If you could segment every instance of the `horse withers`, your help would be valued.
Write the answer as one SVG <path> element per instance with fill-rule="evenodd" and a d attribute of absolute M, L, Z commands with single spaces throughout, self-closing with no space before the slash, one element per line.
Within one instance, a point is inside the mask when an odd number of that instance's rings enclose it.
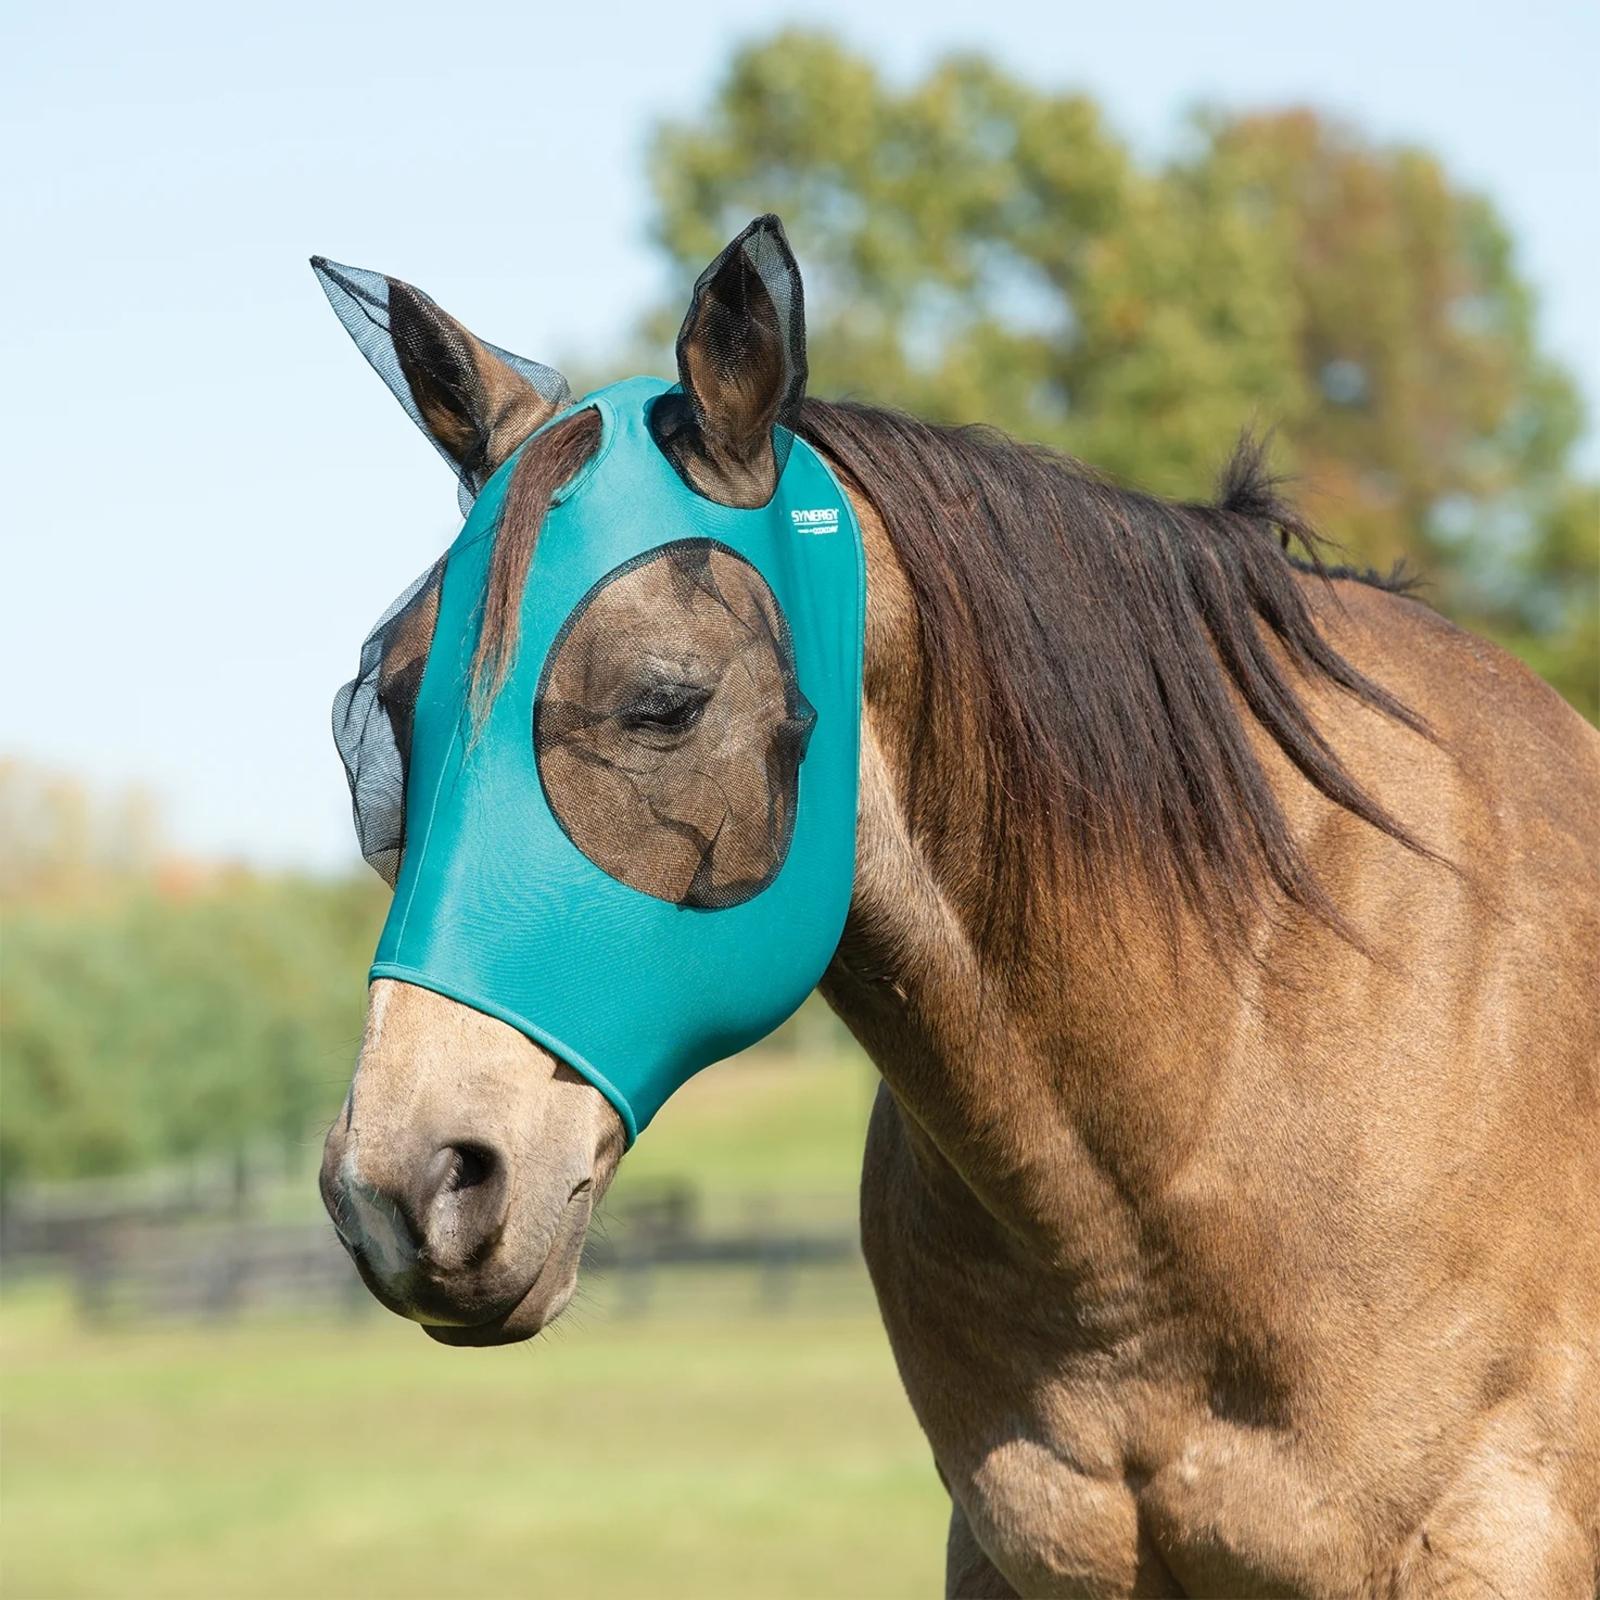
<path fill-rule="evenodd" d="M 862 1170 L 862 1240 L 899 1370 L 951 1497 L 947 1582 L 953 1595 L 1594 1596 L 1600 1560 L 1600 736 L 1523 667 L 1377 578 L 1328 566 L 1249 448 L 1235 456 L 1214 503 L 1176 503 L 1115 487 L 1075 463 L 987 432 L 806 398 L 801 283 L 775 219 L 760 218 L 703 275 L 678 345 L 680 385 L 651 401 L 650 446 L 707 506 L 756 510 L 775 502 L 803 447 L 827 466 L 857 530 L 867 572 L 853 871 L 820 987 L 882 1072 Z M 460 762 L 482 715 L 515 718 L 523 770 L 579 856 L 648 904 L 710 925 L 781 890 L 814 793 L 805 741 L 826 738 L 840 708 L 813 719 L 802 640 L 796 677 L 761 562 L 662 568 L 574 621 L 551 668 L 565 710 L 547 740 L 511 666 L 540 605 L 540 538 L 609 435 L 548 371 L 479 341 L 415 289 L 372 278 L 365 348 L 474 494 L 501 472 L 504 491 L 447 647 L 462 688 Z M 567 1304 L 589 1220 L 632 1136 L 636 1099 L 554 1031 L 471 988 L 396 964 L 374 981 L 355 1081 L 328 1139 L 321 1186 L 341 1236 L 377 1297 L 445 1343 L 480 1346 L 533 1336 Z M 376 636 L 371 677 L 400 780 L 375 865 L 403 872 L 419 786 L 405 784 L 412 714 L 440 618 L 438 568 Z M 726 1001 L 687 966 L 665 1031 L 686 1033 Z M 519 845 L 477 839 L 472 893 L 504 895 Z M 517 919 L 459 918 L 452 939 L 517 945 Z M 670 545 L 682 532 L 640 505 L 640 548 Z M 684 1058 L 698 1066 L 723 1035 L 708 1027 Z M 627 1016 L 648 1055 L 653 1017 Z"/>

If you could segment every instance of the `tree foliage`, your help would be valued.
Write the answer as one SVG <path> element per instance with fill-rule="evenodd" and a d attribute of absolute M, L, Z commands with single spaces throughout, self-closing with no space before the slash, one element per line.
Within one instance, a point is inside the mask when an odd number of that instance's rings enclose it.
<path fill-rule="evenodd" d="M 238 1154 L 271 1142 L 292 1155 L 317 1136 L 338 1107 L 359 1037 L 365 997 L 363 978 L 384 906 L 378 882 L 250 877 L 132 853 L 115 842 L 131 811 L 147 816 L 142 801 L 96 801 L 66 780 L 11 764 L 0 770 L 0 813 L 29 826 L 0 842 L 5 942 L 0 981 L 0 1184 L 104 1174 L 199 1156 Z"/>
<path fill-rule="evenodd" d="M 1421 149 L 1380 147 L 1310 111 L 1193 119 L 1170 160 L 1141 163 L 1085 94 L 1038 91 L 975 55 L 954 56 L 903 86 L 825 35 L 790 31 L 738 51 L 704 114 L 660 129 L 651 158 L 656 234 L 680 277 L 692 276 L 754 212 L 782 213 L 807 271 L 814 392 L 872 398 L 943 421 L 985 421 L 1064 449 L 1116 475 L 1168 493 L 1203 494 L 1242 424 L 1275 429 L 1275 453 L 1315 519 L 1357 559 L 1381 565 L 1410 555 L 1439 606 L 1519 649 L 1592 716 L 1600 690 L 1594 616 L 1599 599 L 1592 491 L 1573 481 L 1568 463 L 1582 420 L 1572 381 L 1537 346 L 1534 295 L 1518 273 L 1513 242 L 1488 200 L 1457 187 L 1436 158 Z M 679 308 L 664 307 L 647 332 L 669 338 Z"/>

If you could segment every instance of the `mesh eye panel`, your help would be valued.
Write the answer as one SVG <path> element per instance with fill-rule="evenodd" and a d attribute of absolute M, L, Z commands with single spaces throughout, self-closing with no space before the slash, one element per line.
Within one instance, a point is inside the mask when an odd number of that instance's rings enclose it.
<path fill-rule="evenodd" d="M 396 353 L 390 311 L 391 280 L 379 273 L 341 265 L 316 256 L 311 262 L 333 309 L 359 349 L 458 477 L 458 503 L 465 517 L 491 472 L 487 465 L 460 466 L 425 422 Z M 478 344 L 528 382 L 553 411 L 564 408 L 571 398 L 565 378 L 553 369 L 479 339 Z M 432 298 L 413 288 L 409 291 L 432 306 Z"/>
<path fill-rule="evenodd" d="M 688 468 L 703 436 L 713 428 L 712 396 L 701 389 L 718 386 L 747 395 L 752 385 L 778 396 L 771 435 L 776 475 L 781 476 L 791 449 L 807 380 L 807 366 L 802 279 L 779 218 L 770 214 L 753 221 L 698 277 L 676 346 L 683 393 L 665 396 L 652 410 L 651 427 L 658 444 L 688 486 L 700 492 Z"/>
<path fill-rule="evenodd" d="M 349 782 L 355 827 L 364 859 L 393 887 L 397 877 L 404 844 L 406 782 L 415 704 L 435 630 L 445 559 L 441 558 L 389 607 L 363 643 L 357 676 L 338 690 L 333 705 L 333 733 Z"/>
<path fill-rule="evenodd" d="M 800 769 L 816 716 L 799 688 L 788 625 L 770 589 L 755 568 L 726 546 L 707 539 L 680 540 L 632 559 L 603 578 L 576 607 L 551 646 L 535 701 L 533 733 L 540 780 L 552 812 L 569 839 L 600 869 L 641 892 L 687 907 L 711 910 L 738 905 L 768 887 L 783 866 L 793 835 Z"/>

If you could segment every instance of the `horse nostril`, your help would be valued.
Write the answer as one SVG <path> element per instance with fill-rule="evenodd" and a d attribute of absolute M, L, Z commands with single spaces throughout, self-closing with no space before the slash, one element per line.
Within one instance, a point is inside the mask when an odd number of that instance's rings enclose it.
<path fill-rule="evenodd" d="M 492 1150 L 476 1145 L 464 1144 L 453 1147 L 455 1161 L 442 1187 L 449 1192 L 456 1192 L 473 1188 L 490 1181 L 496 1173 L 499 1159 Z"/>
<path fill-rule="evenodd" d="M 465 1142 L 443 1146 L 431 1158 L 424 1175 L 423 1190 L 427 1204 L 442 1196 L 459 1194 L 489 1184 L 501 1171 L 500 1158 L 494 1150 L 481 1144 Z"/>
<path fill-rule="evenodd" d="M 438 1148 L 422 1172 L 415 1214 L 424 1255 L 436 1268 L 456 1269 L 469 1265 L 493 1247 L 503 1225 L 509 1189 L 507 1162 L 500 1152 L 490 1145 L 474 1141 L 463 1141 Z"/>

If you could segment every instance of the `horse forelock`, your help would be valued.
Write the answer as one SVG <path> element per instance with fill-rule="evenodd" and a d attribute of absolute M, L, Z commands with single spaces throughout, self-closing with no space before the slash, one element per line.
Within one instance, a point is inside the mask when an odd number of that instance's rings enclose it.
<path fill-rule="evenodd" d="M 534 549 L 554 496 L 593 455 L 601 440 L 600 413 L 587 406 L 548 429 L 524 446 L 516 462 L 496 526 L 482 606 L 482 619 L 471 668 L 471 702 L 475 718 L 481 722 L 510 671 L 519 641 L 522 607 Z"/>

